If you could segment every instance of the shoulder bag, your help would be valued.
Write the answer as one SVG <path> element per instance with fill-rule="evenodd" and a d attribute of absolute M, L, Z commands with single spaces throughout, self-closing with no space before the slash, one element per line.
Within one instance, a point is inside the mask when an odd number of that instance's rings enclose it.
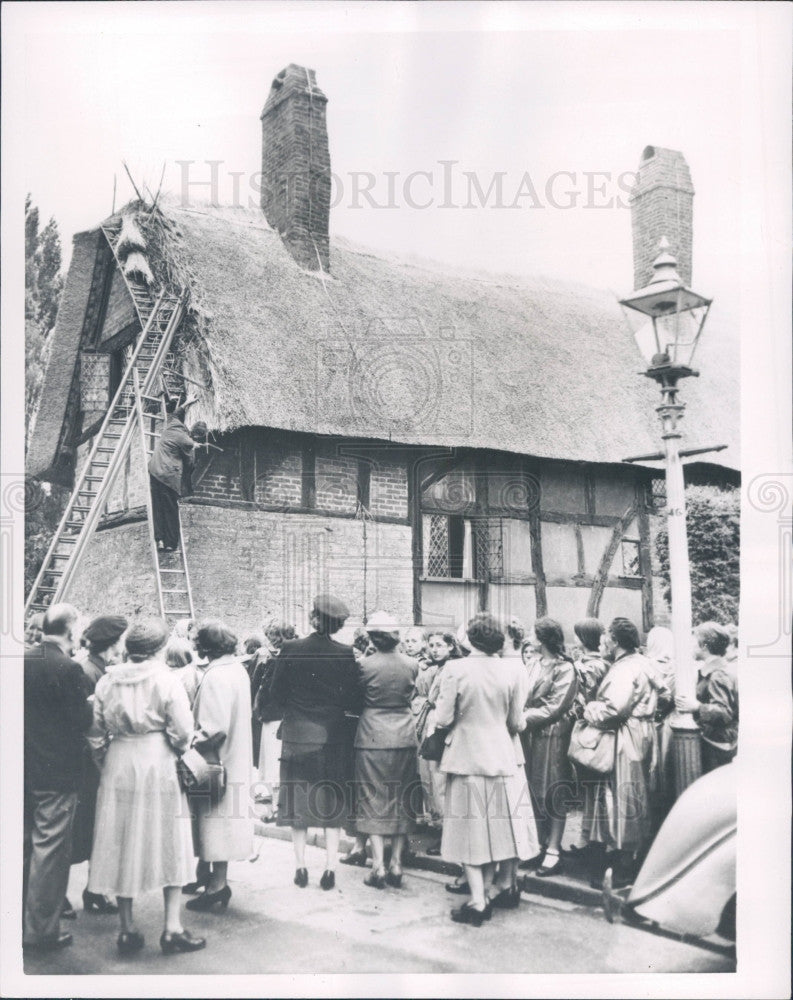
<path fill-rule="evenodd" d="M 440 762 L 444 751 L 446 738 L 451 731 L 452 727 L 438 727 L 430 734 L 423 739 L 420 747 L 419 754 L 422 758 L 429 761 Z"/>
<path fill-rule="evenodd" d="M 177 773 L 182 789 L 191 800 L 198 799 L 213 805 L 220 801 L 226 791 L 227 777 L 225 767 L 220 761 L 218 750 L 226 738 L 226 733 L 218 733 L 210 738 L 196 739 L 191 747 L 176 760 Z M 195 701 L 208 671 L 206 669 L 196 690 Z"/>
<path fill-rule="evenodd" d="M 579 766 L 604 775 L 612 772 L 615 766 L 616 746 L 616 731 L 599 729 L 582 719 L 578 719 L 573 725 L 568 752 L 568 758 Z"/>

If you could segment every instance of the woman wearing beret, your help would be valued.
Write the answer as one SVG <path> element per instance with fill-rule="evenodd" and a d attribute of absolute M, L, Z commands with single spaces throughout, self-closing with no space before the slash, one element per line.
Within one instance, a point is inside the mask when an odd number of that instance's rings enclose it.
<path fill-rule="evenodd" d="M 156 887 L 163 890 L 165 915 L 160 945 L 165 954 L 203 949 L 206 941 L 185 931 L 181 922 L 181 886 L 189 879 L 192 865 L 192 845 L 188 805 L 177 776 L 176 757 L 187 748 L 192 731 L 192 720 L 186 692 L 178 677 L 168 670 L 160 655 L 169 635 L 164 622 L 156 620 L 131 626 L 125 640 L 128 662 L 111 665 L 97 684 L 94 697 L 94 717 L 89 739 L 101 771 L 88 890 L 98 895 L 116 895 L 122 929 L 116 944 L 123 955 L 141 950 L 145 940 L 133 922 L 133 898 Z"/>
<path fill-rule="evenodd" d="M 226 791 L 215 804 L 200 796 L 194 798 L 194 840 L 199 860 L 212 868 L 204 892 L 185 904 L 192 910 L 226 909 L 231 896 L 231 889 L 227 882 L 228 861 L 249 859 L 253 852 L 253 827 L 249 798 L 251 783 L 252 749 L 250 680 L 243 664 L 236 655 L 237 637 L 220 621 L 207 621 L 200 626 L 196 639 L 198 657 L 206 659 L 193 705 L 196 733 L 193 741 L 196 748 L 212 747 L 226 772 Z"/>
<path fill-rule="evenodd" d="M 127 620 L 121 616 L 101 616 L 91 621 L 84 631 L 82 637 L 85 644 L 85 653 L 78 657 L 85 675 L 86 694 L 90 697 L 109 666 L 121 660 L 122 637 L 128 626 Z M 78 801 L 73 827 L 71 864 L 77 864 L 90 859 L 94 833 L 96 801 L 99 784 L 99 772 L 92 758 L 90 748 L 86 742 Z M 86 912 L 110 914 L 118 912 L 117 907 L 106 896 L 90 893 L 87 886 L 83 893 L 83 905 Z M 65 899 L 63 916 L 67 916 L 71 908 Z"/>
<path fill-rule="evenodd" d="M 418 662 L 397 650 L 400 640 L 397 621 L 389 615 L 380 612 L 373 615 L 367 625 L 367 631 L 375 652 L 361 659 L 358 666 L 363 705 L 355 737 L 356 826 L 359 834 L 368 835 L 372 844 L 373 869 L 364 881 L 367 885 L 380 889 L 387 884 L 399 888 L 402 882 L 402 855 L 407 835 L 413 828 L 420 805 L 421 788 L 417 764 L 417 738 L 410 704 L 418 668 Z M 390 839 L 392 848 L 389 872 L 384 871 L 385 837 Z"/>
<path fill-rule="evenodd" d="M 305 851 L 308 826 L 324 828 L 326 844 L 326 866 L 319 885 L 326 891 L 334 887 L 340 830 L 349 817 L 352 777 L 348 772 L 347 728 L 344 711 L 358 711 L 360 700 L 356 664 L 351 647 L 337 642 L 332 638 L 342 627 L 349 614 L 346 604 L 329 594 L 320 594 L 315 598 L 311 617 L 312 633 L 303 639 L 284 642 L 277 661 L 271 687 L 273 700 L 283 707 L 281 764 L 277 824 L 291 827 L 296 866 L 294 882 L 301 889 L 308 885 Z"/>

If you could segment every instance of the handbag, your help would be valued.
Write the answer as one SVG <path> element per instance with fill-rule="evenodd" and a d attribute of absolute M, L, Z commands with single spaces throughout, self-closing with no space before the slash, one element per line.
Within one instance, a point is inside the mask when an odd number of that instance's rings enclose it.
<path fill-rule="evenodd" d="M 225 734 L 221 734 L 221 738 L 206 743 L 202 752 L 195 745 L 186 751 L 177 760 L 176 765 L 181 787 L 190 799 L 200 798 L 212 804 L 216 804 L 225 795 L 227 779 L 225 766 L 220 762 L 216 746 L 225 739 Z"/>
<path fill-rule="evenodd" d="M 451 731 L 451 727 L 437 727 L 434 731 L 423 739 L 419 752 L 419 755 L 424 759 L 429 761 L 440 762 L 446 745 L 446 738 Z"/>
<path fill-rule="evenodd" d="M 431 710 L 436 706 L 428 699 L 423 704 L 416 718 L 415 727 L 417 737 L 420 743 L 423 739 L 428 717 Z"/>
<path fill-rule="evenodd" d="M 579 766 L 601 774 L 609 774 L 614 770 L 616 751 L 616 732 L 612 730 L 603 730 L 597 728 L 580 718 L 574 724 L 571 734 L 568 752 L 568 758 Z"/>

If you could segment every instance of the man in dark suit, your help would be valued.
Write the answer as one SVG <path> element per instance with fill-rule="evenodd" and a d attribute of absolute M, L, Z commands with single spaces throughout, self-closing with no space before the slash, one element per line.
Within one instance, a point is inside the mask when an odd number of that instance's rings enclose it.
<path fill-rule="evenodd" d="M 349 729 L 345 722 L 345 710 L 357 709 L 360 698 L 356 664 L 351 647 L 335 641 L 331 636 L 340 630 L 349 614 L 346 604 L 328 594 L 321 594 L 315 598 L 311 619 L 313 631 L 307 638 L 284 642 L 276 664 L 271 686 L 272 701 L 283 707 L 281 773 L 277 823 L 291 827 L 297 868 L 294 883 L 303 888 L 309 879 L 304 860 L 307 827 L 324 827 L 326 840 L 326 868 L 320 884 L 324 890 L 334 886 L 340 829 L 349 813 L 349 796 L 352 775 L 348 773 L 349 753 L 344 743 L 349 741 Z"/>
<path fill-rule="evenodd" d="M 178 500 L 181 495 L 191 492 L 191 471 L 194 459 L 194 440 L 184 423 L 186 409 L 197 400 L 192 395 L 182 403 L 172 397 L 167 398 L 165 405 L 167 414 L 165 427 L 155 446 L 149 463 L 150 487 L 155 538 L 159 547 L 167 551 L 174 551 L 180 544 Z"/>
<path fill-rule="evenodd" d="M 23 944 L 25 948 L 52 949 L 71 944 L 72 935 L 60 931 L 60 916 L 68 883 L 71 854 L 71 838 L 83 758 L 84 736 L 92 722 L 92 708 L 87 698 L 84 673 L 80 665 L 71 658 L 74 630 L 78 615 L 75 608 L 67 604 L 56 604 L 49 608 L 44 617 L 42 642 L 26 651 L 24 661 L 24 876 L 23 883 L 24 931 Z"/>

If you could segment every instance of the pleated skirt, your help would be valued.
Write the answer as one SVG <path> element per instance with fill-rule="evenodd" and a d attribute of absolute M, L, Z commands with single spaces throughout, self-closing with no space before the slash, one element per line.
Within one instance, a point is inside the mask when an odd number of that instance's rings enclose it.
<path fill-rule="evenodd" d="M 356 828 L 358 832 L 364 834 L 397 835 L 411 832 L 421 811 L 422 793 L 418 769 L 416 746 L 404 748 L 380 749 L 358 748 L 355 752 L 355 778 Z"/>
<path fill-rule="evenodd" d="M 192 879 L 193 857 L 190 812 L 176 775 L 175 756 L 162 731 L 133 736 L 118 736 L 113 739 L 107 752 L 99 785 L 88 888 L 92 892 L 113 896 L 134 897 L 151 889 L 183 885 Z"/>
<path fill-rule="evenodd" d="M 525 861 L 539 853 L 539 842 L 533 809 L 523 769 L 521 766 L 510 776 L 447 775 L 441 852 L 444 860 L 477 866 L 517 858 Z"/>

